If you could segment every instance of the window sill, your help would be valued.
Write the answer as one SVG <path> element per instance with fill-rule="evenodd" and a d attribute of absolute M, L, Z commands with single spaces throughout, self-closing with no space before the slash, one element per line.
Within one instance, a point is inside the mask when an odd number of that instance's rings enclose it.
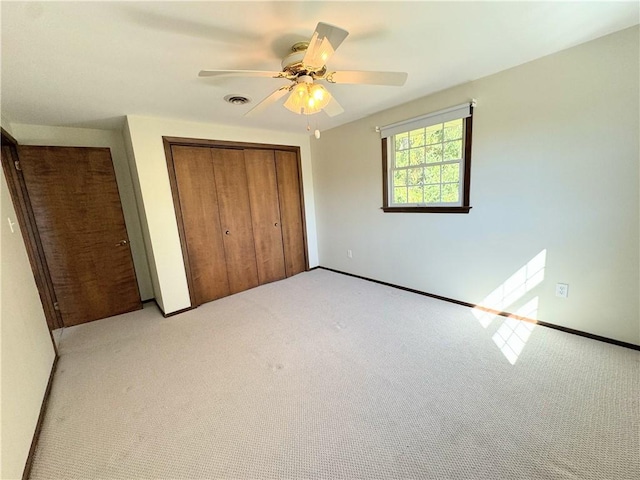
<path fill-rule="evenodd" d="M 448 206 L 438 207 L 432 206 L 434 207 L 380 207 L 386 213 L 439 213 L 462 214 L 466 214 L 470 212 L 471 206 Z"/>

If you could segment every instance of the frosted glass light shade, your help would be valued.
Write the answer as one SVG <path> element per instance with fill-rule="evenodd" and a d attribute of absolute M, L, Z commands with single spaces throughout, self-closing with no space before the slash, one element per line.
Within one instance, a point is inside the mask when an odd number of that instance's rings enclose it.
<path fill-rule="evenodd" d="M 306 99 L 308 96 L 308 91 L 307 84 L 303 83 L 299 83 L 292 91 L 284 105 L 287 108 L 293 112 L 300 114 L 302 110 L 306 104 Z"/>
<path fill-rule="evenodd" d="M 331 95 L 322 85 L 305 83 L 299 83 L 292 91 L 284 105 L 288 109 L 293 112 L 299 114 L 311 115 L 319 112 L 328 104 L 331 99 Z"/>

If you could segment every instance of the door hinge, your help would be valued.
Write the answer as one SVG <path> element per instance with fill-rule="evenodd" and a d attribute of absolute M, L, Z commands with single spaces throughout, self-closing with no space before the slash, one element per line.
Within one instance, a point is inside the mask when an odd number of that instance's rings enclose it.
<path fill-rule="evenodd" d="M 14 163 L 16 170 L 21 171 L 20 161 L 16 160 L 15 162 L 14 160 Z"/>
<path fill-rule="evenodd" d="M 54 305 L 54 310 L 59 311 L 60 311 L 59 305 L 58 302 L 54 302 L 53 307 Z"/>

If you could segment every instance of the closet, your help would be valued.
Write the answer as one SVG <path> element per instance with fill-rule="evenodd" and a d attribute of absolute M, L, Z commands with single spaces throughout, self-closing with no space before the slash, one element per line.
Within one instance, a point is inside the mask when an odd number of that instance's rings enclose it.
<path fill-rule="evenodd" d="M 187 273 L 192 307 L 235 293 L 291 276 L 306 270 L 307 266 L 302 188 L 300 173 L 299 150 L 295 147 L 289 147 L 170 138 L 164 137 L 165 149 L 174 202 Z"/>

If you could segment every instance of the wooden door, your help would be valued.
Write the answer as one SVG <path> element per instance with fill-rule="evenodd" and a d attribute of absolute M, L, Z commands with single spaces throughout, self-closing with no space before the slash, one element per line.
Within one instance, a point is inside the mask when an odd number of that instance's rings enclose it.
<path fill-rule="evenodd" d="M 17 143 L 2 130 L 2 165 L 5 175 L 7 185 L 13 202 L 30 263 L 49 329 L 54 330 L 63 326 L 59 311 L 55 310 L 54 306 L 56 302 L 55 294 L 45 259 L 32 210 L 29 203 L 22 173 L 18 168 L 18 163 Z"/>
<path fill-rule="evenodd" d="M 142 308 L 136 277 L 109 148 L 48 147 L 20 146 L 18 152 L 23 175 L 64 326 L 70 326 Z"/>
<path fill-rule="evenodd" d="M 195 306 L 230 294 L 220 220 L 212 154 L 211 149 L 206 147 L 172 146 L 172 153 L 186 242 L 189 268 L 192 281 L 194 307 Z"/>
<path fill-rule="evenodd" d="M 286 275 L 287 277 L 306 271 L 306 262 L 304 223 L 302 197 L 297 155 L 293 152 L 276 150 L 275 155 L 277 180 L 283 240 Z"/>
<path fill-rule="evenodd" d="M 286 274 L 285 267 L 279 203 L 275 164 L 274 151 L 270 150 L 244 149 L 244 155 L 251 212 L 258 277 L 260 284 L 271 282 L 285 278 Z"/>
<path fill-rule="evenodd" d="M 250 204 L 247 183 L 247 178 L 243 151 L 238 149 L 211 148 L 214 168 L 215 186 L 218 196 L 218 201 L 229 285 L 231 294 L 255 287 L 259 284 L 254 246 Z"/>

